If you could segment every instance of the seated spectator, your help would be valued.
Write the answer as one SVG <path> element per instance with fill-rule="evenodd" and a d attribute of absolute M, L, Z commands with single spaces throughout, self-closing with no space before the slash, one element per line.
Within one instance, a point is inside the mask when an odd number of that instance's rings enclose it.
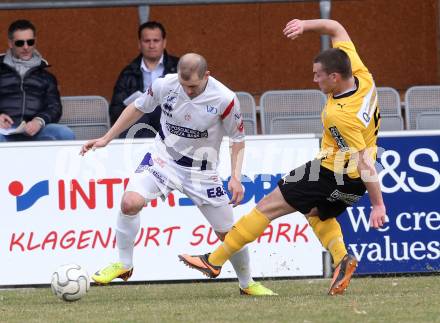
<path fill-rule="evenodd" d="M 71 129 L 66 126 L 57 124 L 62 114 L 62 108 L 56 78 L 45 69 L 49 66 L 35 47 L 36 41 L 36 30 L 33 24 L 27 20 L 17 20 L 11 24 L 8 30 L 8 44 L 9 48 L 5 54 L 0 55 L 0 141 L 66 140 L 71 140 L 75 138 L 74 134 Z"/>
<path fill-rule="evenodd" d="M 113 125 L 128 104 L 124 104 L 124 100 L 137 91 L 145 92 L 155 79 L 170 73 L 176 73 L 177 69 L 178 57 L 169 55 L 165 49 L 166 45 L 166 32 L 162 24 L 158 22 L 151 21 L 143 24 L 138 28 L 138 46 L 141 53 L 127 66 L 121 72 L 115 85 L 112 99 L 109 108 L 111 124 Z M 151 126 L 147 128 L 144 127 L 135 133 L 135 138 L 154 137 L 160 126 L 160 120 L 161 110 L 159 105 L 152 113 L 145 114 L 139 119 L 137 123 L 144 123 Z M 120 138 L 125 138 L 127 134 L 127 130 L 120 135 Z M 150 127 L 155 128 L 153 131 Z"/>

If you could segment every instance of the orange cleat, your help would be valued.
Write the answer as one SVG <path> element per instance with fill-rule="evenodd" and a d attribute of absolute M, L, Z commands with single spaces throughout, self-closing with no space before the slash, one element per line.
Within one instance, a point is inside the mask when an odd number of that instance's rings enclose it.
<path fill-rule="evenodd" d="M 356 258 L 352 255 L 347 254 L 344 257 L 335 269 L 332 280 L 330 288 L 328 294 L 333 296 L 334 295 L 342 295 L 348 287 L 352 276 L 358 266 L 358 262 Z"/>
<path fill-rule="evenodd" d="M 185 254 L 183 254 L 178 256 L 180 260 L 188 266 L 201 272 L 205 275 L 210 278 L 215 278 L 220 274 L 222 266 L 215 266 L 209 263 L 208 258 L 209 258 L 209 254 L 201 255 L 193 255 L 193 256 Z"/>

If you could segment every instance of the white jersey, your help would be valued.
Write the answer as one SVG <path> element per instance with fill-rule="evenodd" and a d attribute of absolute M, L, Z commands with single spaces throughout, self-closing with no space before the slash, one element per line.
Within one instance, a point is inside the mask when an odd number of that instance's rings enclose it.
<path fill-rule="evenodd" d="M 158 104 L 162 108 L 161 120 L 161 129 L 156 136 L 156 147 L 159 152 L 166 153 L 180 165 L 189 167 L 193 166 L 211 169 L 217 168 L 218 155 L 222 139 L 225 134 L 229 136 L 234 143 L 244 141 L 244 128 L 238 100 L 234 92 L 213 77 L 209 76 L 206 88 L 201 94 L 192 99 L 188 96 L 179 82 L 177 74 L 169 74 L 162 78 L 156 79 L 148 90 L 135 101 L 135 107 L 146 114 L 153 111 Z"/>

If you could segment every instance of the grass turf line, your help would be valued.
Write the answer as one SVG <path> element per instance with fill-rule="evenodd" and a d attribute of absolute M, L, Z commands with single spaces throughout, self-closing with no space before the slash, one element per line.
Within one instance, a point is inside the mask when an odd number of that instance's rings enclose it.
<path fill-rule="evenodd" d="M 262 282 L 281 295 L 274 297 L 252 297 L 239 295 L 238 284 L 234 282 L 174 284 L 132 285 L 93 286 L 87 295 L 79 301 L 72 303 L 66 303 L 53 296 L 49 288 L 6 290 L 0 290 L 0 322 L 179 322 L 358 322 L 440 322 L 440 308 L 438 304 L 440 297 L 440 276 L 423 276 L 419 277 L 375 278 L 355 278 L 344 296 L 331 297 L 326 295 L 329 279 L 282 280 Z"/>

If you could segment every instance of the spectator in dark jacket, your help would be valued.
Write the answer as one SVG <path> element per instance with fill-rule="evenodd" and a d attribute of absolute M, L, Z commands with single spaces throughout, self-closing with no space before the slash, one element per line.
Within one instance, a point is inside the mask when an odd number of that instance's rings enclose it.
<path fill-rule="evenodd" d="M 60 119 L 62 110 L 56 78 L 46 70 L 48 64 L 35 48 L 36 36 L 36 30 L 32 23 L 26 20 L 17 20 L 11 24 L 8 30 L 8 42 L 9 48 L 6 53 L 0 56 L 0 141 L 53 140 L 74 140 L 74 134 L 67 126 L 56 124 Z"/>
<path fill-rule="evenodd" d="M 122 102 L 136 91 L 145 92 L 154 80 L 169 73 L 176 73 L 177 69 L 178 57 L 170 56 L 165 49 L 166 45 L 166 32 L 162 24 L 154 21 L 150 21 L 141 25 L 138 30 L 138 44 L 141 54 L 122 70 L 115 85 L 112 100 L 110 106 L 110 120 L 113 125 L 127 105 Z M 138 120 L 137 124 L 140 129 L 135 133 L 135 137 L 154 137 L 159 130 L 160 126 L 160 118 L 161 110 L 159 106 L 151 113 L 145 114 Z M 121 133 L 120 138 L 125 138 L 128 131 Z M 149 127 L 139 126 L 140 122 L 149 125 Z"/>

